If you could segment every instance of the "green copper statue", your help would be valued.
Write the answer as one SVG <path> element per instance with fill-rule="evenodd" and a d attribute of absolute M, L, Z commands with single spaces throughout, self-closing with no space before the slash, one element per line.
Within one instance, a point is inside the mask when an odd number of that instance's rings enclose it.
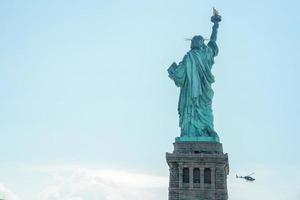
<path fill-rule="evenodd" d="M 179 118 L 179 125 L 181 129 L 181 137 L 176 138 L 176 141 L 200 141 L 219 142 L 219 138 L 214 128 L 213 123 L 212 100 L 214 93 L 211 86 L 214 81 L 214 77 L 211 71 L 214 61 L 214 57 L 218 55 L 218 47 L 216 43 L 217 35 L 217 31 L 221 17 L 216 9 L 214 9 L 214 13 L 210 20 L 214 23 L 212 30 L 210 41 L 206 44 L 204 43 L 205 39 L 201 35 L 194 36 L 191 40 L 191 50 L 185 55 L 183 59 L 178 65 L 174 62 L 168 69 L 169 77 L 175 82 L 176 86 L 180 87 L 180 94 L 178 106 Z"/>

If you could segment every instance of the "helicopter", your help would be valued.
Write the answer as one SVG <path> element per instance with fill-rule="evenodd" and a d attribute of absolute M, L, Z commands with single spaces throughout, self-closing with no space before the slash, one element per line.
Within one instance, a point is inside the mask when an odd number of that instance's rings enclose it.
<path fill-rule="evenodd" d="M 251 182 L 255 181 L 255 179 L 256 178 L 250 177 L 254 174 L 256 173 L 252 173 L 246 176 L 240 176 L 236 175 L 236 178 L 242 178 L 246 180 L 246 181 L 250 181 Z"/>

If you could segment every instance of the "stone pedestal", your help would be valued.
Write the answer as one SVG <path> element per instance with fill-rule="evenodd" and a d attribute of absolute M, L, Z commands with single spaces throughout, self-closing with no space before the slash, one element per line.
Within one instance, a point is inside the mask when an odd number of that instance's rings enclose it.
<path fill-rule="evenodd" d="M 217 142 L 177 142 L 174 143 L 174 149 L 173 153 L 166 153 L 166 159 L 169 166 L 170 173 L 169 180 L 169 200 L 228 200 L 227 185 L 227 176 L 229 173 L 228 155 L 223 153 L 222 144 Z"/>

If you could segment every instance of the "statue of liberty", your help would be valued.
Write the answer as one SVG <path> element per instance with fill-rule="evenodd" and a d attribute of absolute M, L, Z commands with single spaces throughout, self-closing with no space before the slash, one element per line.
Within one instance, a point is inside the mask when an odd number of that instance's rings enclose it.
<path fill-rule="evenodd" d="M 214 57 L 218 56 L 218 47 L 216 43 L 217 37 L 217 32 L 221 18 L 217 10 L 214 9 L 214 13 L 210 20 L 213 22 L 212 32 L 211 36 L 206 46 L 205 39 L 199 35 L 194 36 L 191 40 L 191 50 L 185 55 L 183 59 L 178 65 L 174 62 L 168 69 L 169 77 L 175 82 L 176 86 L 180 87 L 180 95 L 178 105 L 179 121 L 179 125 L 181 129 L 181 136 L 175 139 L 178 141 L 202 141 L 219 142 L 219 138 L 213 126 L 213 120 L 212 101 L 214 93 L 211 86 L 215 79 L 211 71 L 214 61 Z"/>

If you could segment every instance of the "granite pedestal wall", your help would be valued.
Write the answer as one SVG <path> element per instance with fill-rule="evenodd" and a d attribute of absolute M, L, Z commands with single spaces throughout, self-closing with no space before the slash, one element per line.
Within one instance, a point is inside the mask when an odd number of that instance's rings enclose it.
<path fill-rule="evenodd" d="M 222 143 L 214 142 L 174 142 L 174 149 L 173 153 L 166 153 L 166 159 L 169 166 L 170 175 L 169 178 L 169 200 L 228 200 L 227 183 L 227 176 L 229 173 L 228 155 L 223 153 Z"/>

